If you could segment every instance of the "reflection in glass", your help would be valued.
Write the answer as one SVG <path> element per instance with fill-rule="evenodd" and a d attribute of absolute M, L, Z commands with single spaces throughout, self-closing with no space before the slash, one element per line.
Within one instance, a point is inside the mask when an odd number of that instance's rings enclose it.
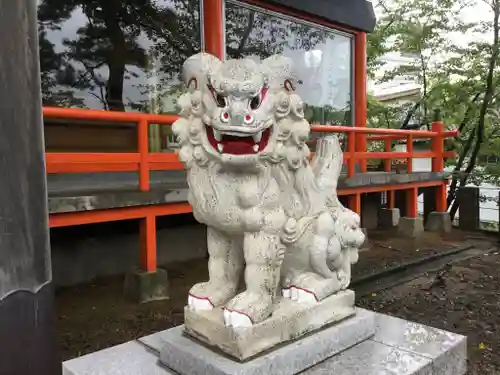
<path fill-rule="evenodd" d="M 296 89 L 306 104 L 306 116 L 310 123 L 328 125 L 352 125 L 351 73 L 352 38 L 347 35 L 277 14 L 255 8 L 245 7 L 242 3 L 226 3 L 226 48 L 227 56 L 231 58 L 251 57 L 257 59 L 262 59 L 274 54 L 281 54 L 293 58 L 301 84 Z"/>
<path fill-rule="evenodd" d="M 187 57 L 200 51 L 200 31 L 199 0 L 38 0 L 38 10 L 43 103 L 49 105 L 123 111 L 175 112 L 175 98 L 181 87 L 177 77 L 183 62 Z"/>

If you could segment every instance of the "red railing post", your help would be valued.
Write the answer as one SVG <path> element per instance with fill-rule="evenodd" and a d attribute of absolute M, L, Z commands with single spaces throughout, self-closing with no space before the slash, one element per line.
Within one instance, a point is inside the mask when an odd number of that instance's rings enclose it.
<path fill-rule="evenodd" d="M 356 158 L 356 135 L 354 131 L 349 131 L 348 134 L 348 163 L 347 161 L 348 167 L 348 176 L 349 178 L 354 176 L 355 172 Z"/>
<path fill-rule="evenodd" d="M 412 135 L 408 135 L 407 138 L 407 151 L 408 155 L 407 162 L 407 173 L 412 173 L 413 169 L 412 161 L 413 159 L 413 139 Z"/>
<path fill-rule="evenodd" d="M 146 192 L 150 190 L 149 169 L 149 151 L 148 128 L 148 121 L 145 119 L 141 119 L 138 124 L 138 150 L 140 155 L 139 172 L 139 185 L 140 191 Z"/>
<path fill-rule="evenodd" d="M 442 133 L 444 133 L 444 125 L 441 121 L 437 121 L 432 123 L 432 131 L 438 133 L 438 135 L 434 136 L 432 140 L 432 149 L 434 156 L 432 159 L 432 172 L 443 172 L 444 168 L 444 137 Z"/>
<path fill-rule="evenodd" d="M 388 137 L 384 139 L 385 148 L 385 152 L 391 152 L 392 150 L 392 144 L 391 139 L 392 138 Z M 385 172 L 391 172 L 391 167 L 392 159 L 389 158 L 384 160 L 385 170 Z"/>
<path fill-rule="evenodd" d="M 149 272 L 155 272 L 157 268 L 157 253 L 156 230 L 156 215 L 148 214 L 145 218 L 141 219 L 140 226 L 140 266 L 142 271 Z"/>
<path fill-rule="evenodd" d="M 432 150 L 434 154 L 432 161 L 432 172 L 444 172 L 444 124 L 440 121 L 436 121 L 432 123 L 432 131 L 439 133 L 432 140 Z M 446 197 L 447 193 L 447 183 L 445 182 L 440 185 L 436 187 L 436 212 L 447 212 L 447 201 Z"/>

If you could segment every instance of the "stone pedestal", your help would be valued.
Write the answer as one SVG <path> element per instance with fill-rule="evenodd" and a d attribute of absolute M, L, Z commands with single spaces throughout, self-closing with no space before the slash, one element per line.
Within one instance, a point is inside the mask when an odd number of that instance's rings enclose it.
<path fill-rule="evenodd" d="M 305 370 L 301 375 L 378 375 L 382 374 L 401 375 L 465 375 L 467 360 L 466 337 L 423 325 L 357 308 L 356 317 L 347 319 L 344 323 L 353 322 L 359 317 L 371 315 L 375 321 L 375 335 Z M 190 370 L 195 370 L 205 355 L 219 363 L 231 363 L 231 374 L 245 374 L 237 369 L 250 368 L 259 364 L 258 358 L 242 364 L 233 361 L 221 355 L 217 355 L 210 349 L 189 339 L 182 335 L 183 327 L 177 327 L 62 363 L 65 375 L 170 375 L 179 374 L 159 362 L 160 353 L 168 347 L 177 346 L 176 353 L 187 350 L 180 345 L 180 340 L 189 340 L 188 347 L 194 351 L 187 358 L 194 358 Z M 297 349 L 292 349 L 285 364 L 281 361 L 275 363 L 288 369 L 296 363 L 306 360 L 314 361 L 314 352 L 327 351 L 334 347 L 331 343 L 340 342 L 341 336 L 332 337 L 328 340 L 316 339 L 320 334 L 316 333 L 267 354 L 267 358 L 272 361 L 277 352 L 296 345 Z M 263 372 L 252 372 L 256 374 L 269 375 L 281 374 L 279 367 L 266 367 Z M 215 369 L 207 364 L 201 374 L 210 374 Z M 315 343 L 311 352 L 311 345 L 301 346 L 305 339 Z M 187 360 L 178 357 L 179 362 Z M 350 326 L 354 333 L 358 330 Z M 300 353 L 297 358 L 294 353 Z"/>
<path fill-rule="evenodd" d="M 375 323 L 373 314 L 362 311 L 356 315 L 330 327 L 287 344 L 279 348 L 258 356 L 243 363 L 238 362 L 202 345 L 184 333 L 184 327 L 178 327 L 167 332 L 162 338 L 162 348 L 160 352 L 160 361 L 167 367 L 182 375 L 280 375 L 294 375 L 331 357 L 373 336 L 375 329 Z M 260 341 L 265 345 L 266 340 L 256 336 L 249 340 L 250 345 L 256 341 Z"/>
<path fill-rule="evenodd" d="M 139 303 L 143 303 L 158 300 L 168 299 L 168 287 L 169 283 L 167 271 L 162 269 L 158 269 L 154 272 L 146 272 L 139 270 L 126 275 L 124 283 L 124 294 L 126 298 Z"/>
<path fill-rule="evenodd" d="M 411 238 L 416 238 L 424 232 L 423 220 L 422 218 L 418 218 L 402 217 L 399 221 L 398 228 L 398 232 L 403 236 Z"/>
<path fill-rule="evenodd" d="M 431 212 L 429 215 L 425 224 L 425 230 L 433 232 L 449 233 L 452 229 L 452 226 L 450 214 L 447 212 Z"/>
<path fill-rule="evenodd" d="M 240 328 L 226 327 L 224 323 L 223 310 L 219 308 L 208 311 L 195 311 L 187 306 L 185 310 L 185 325 L 187 333 L 212 347 L 218 348 L 223 352 L 239 361 L 243 361 L 283 343 L 299 338 L 304 335 L 317 330 L 329 324 L 340 321 L 355 314 L 355 295 L 353 291 L 347 290 L 337 293 L 313 305 L 303 304 L 284 298 L 278 300 L 273 314 L 267 319 L 262 322 L 247 328 Z"/>

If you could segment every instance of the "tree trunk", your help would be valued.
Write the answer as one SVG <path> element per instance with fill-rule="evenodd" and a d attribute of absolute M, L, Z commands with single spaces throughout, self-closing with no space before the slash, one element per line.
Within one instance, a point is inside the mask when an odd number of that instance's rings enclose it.
<path fill-rule="evenodd" d="M 126 62 L 127 50 L 125 38 L 123 31 L 120 26 L 116 10 L 119 6 L 115 1 L 106 0 L 103 4 L 103 11 L 105 24 L 108 32 L 112 47 L 112 51 L 108 57 L 109 78 L 106 87 L 106 101 L 109 110 L 121 111 L 125 110 L 123 99 L 123 95 L 124 77 L 126 69 Z"/>
<path fill-rule="evenodd" d="M 451 205 L 456 197 L 456 191 L 459 179 L 459 173 L 468 154 L 473 143 L 475 132 L 471 130 L 471 132 L 464 147 L 457 163 L 453 171 L 452 182 L 450 186 L 449 193 L 447 199 L 447 206 L 449 209 Z M 469 123 L 472 110 L 472 106 L 470 104 L 467 109 L 463 119 L 459 126 L 458 131 L 460 133 L 462 133 L 468 123 Z M 477 93 L 472 100 L 472 103 L 475 103 L 480 97 L 481 93 Z"/>

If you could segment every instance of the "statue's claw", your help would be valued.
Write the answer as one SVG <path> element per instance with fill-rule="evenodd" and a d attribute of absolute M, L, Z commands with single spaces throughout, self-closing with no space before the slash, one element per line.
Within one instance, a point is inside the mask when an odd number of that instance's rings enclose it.
<path fill-rule="evenodd" d="M 318 301 L 314 293 L 308 290 L 294 286 L 288 288 L 282 289 L 282 294 L 284 298 L 287 298 L 300 303 L 305 304 L 312 305 L 318 303 Z"/>
<path fill-rule="evenodd" d="M 261 293 L 246 291 L 241 293 L 231 300 L 226 306 L 224 310 L 224 318 L 226 326 L 239 327 L 249 327 L 262 321 L 271 315 L 273 306 L 273 302 L 271 296 Z"/>
<path fill-rule="evenodd" d="M 298 274 L 285 281 L 283 285 L 282 292 L 284 298 L 288 298 L 301 303 L 306 303 L 310 304 L 317 303 L 328 296 L 333 294 L 341 289 L 336 272 L 335 273 L 333 278 L 327 279 L 313 272 L 306 272 L 304 273 Z"/>
<path fill-rule="evenodd" d="M 211 301 L 207 298 L 202 298 L 191 295 L 189 295 L 188 300 L 188 306 L 195 310 L 212 310 L 214 306 L 213 305 Z"/>
<path fill-rule="evenodd" d="M 220 283 L 208 282 L 203 282 L 194 285 L 189 292 L 188 305 L 195 310 L 210 310 L 216 307 L 222 306 L 235 295 L 235 288 L 231 287 L 230 283 L 226 283 L 226 286 Z"/>
<path fill-rule="evenodd" d="M 249 316 L 239 312 L 226 309 L 224 309 L 224 321 L 226 326 L 229 327 L 239 328 L 242 327 L 251 327 L 253 324 Z"/>

